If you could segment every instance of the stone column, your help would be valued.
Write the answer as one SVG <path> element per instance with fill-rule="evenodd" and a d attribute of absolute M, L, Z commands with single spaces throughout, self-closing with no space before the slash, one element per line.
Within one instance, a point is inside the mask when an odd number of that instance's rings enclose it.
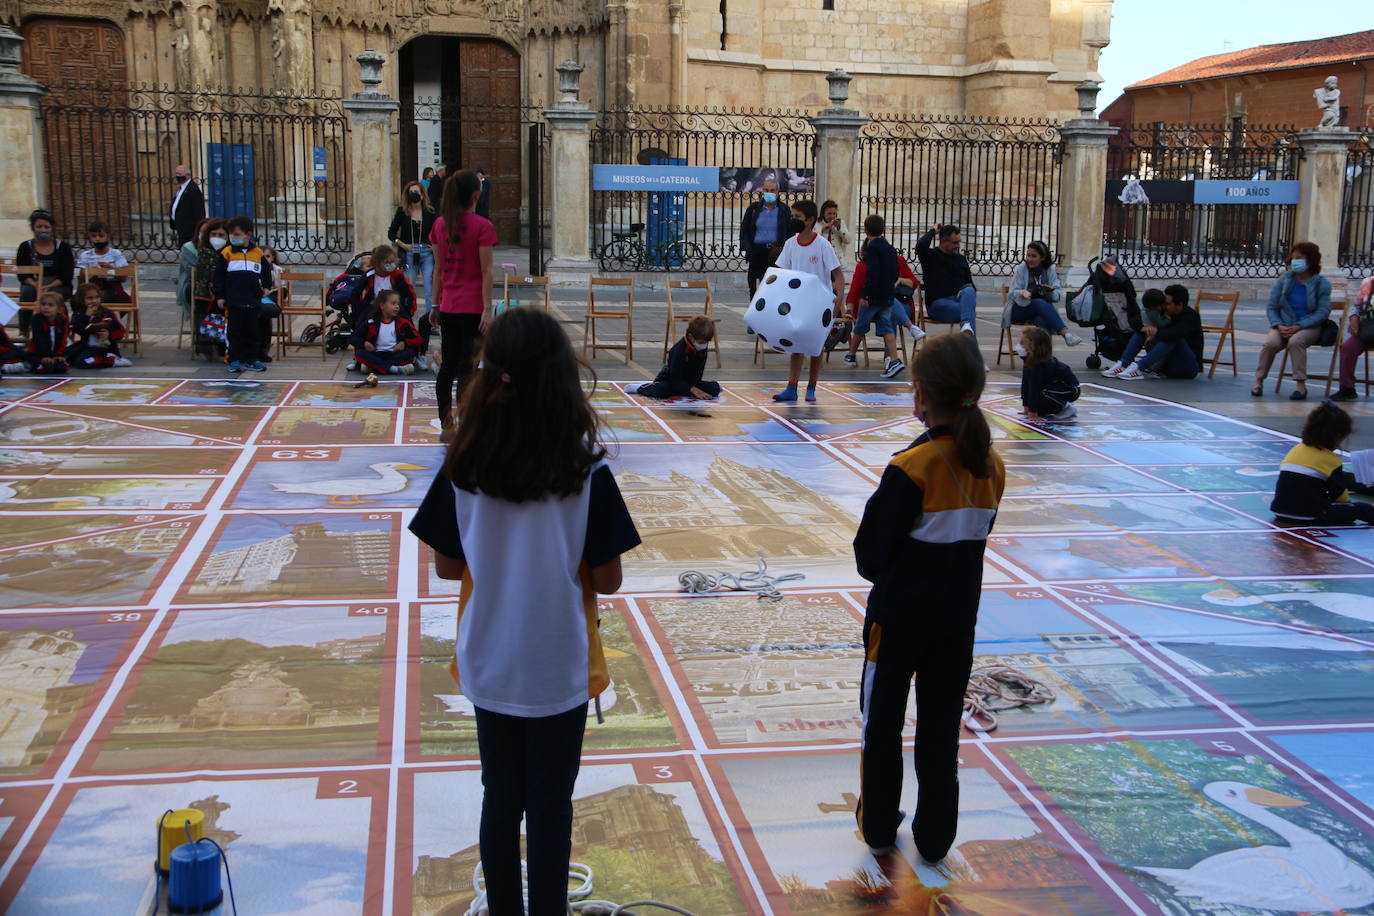
<path fill-rule="evenodd" d="M 376 88 L 382 82 L 381 69 L 386 58 L 369 48 L 357 56 L 364 90 L 341 102 L 351 119 L 351 188 L 354 249 L 371 247 L 384 241 L 396 203 L 394 190 L 398 185 L 393 139 L 399 102 Z"/>
<path fill-rule="evenodd" d="M 223 84 L 221 64 L 225 35 L 219 26 L 217 0 L 193 0 L 182 5 L 182 34 L 176 40 L 178 53 L 176 57 L 179 88 L 220 89 Z"/>
<path fill-rule="evenodd" d="M 1097 84 L 1089 82 L 1078 86 L 1080 117 L 1067 122 L 1059 129 L 1064 146 L 1063 155 L 1058 239 L 1059 271 L 1066 288 L 1078 287 L 1088 278 L 1087 266 L 1090 260 L 1101 255 L 1105 207 L 1105 191 L 1108 142 L 1119 130 L 1093 116 L 1096 106 Z"/>
<path fill-rule="evenodd" d="M 557 68 L 562 96 L 554 108 L 542 112 L 551 130 L 551 174 L 548 182 L 552 222 L 551 267 L 590 269 L 591 164 L 590 159 L 590 126 L 597 116 L 578 98 L 583 67 L 575 61 L 567 60 Z"/>
<path fill-rule="evenodd" d="M 685 106 L 685 78 L 687 66 L 687 55 L 686 26 L 687 12 L 681 0 L 673 0 L 668 5 L 670 24 L 671 60 L 669 107 L 678 108 Z"/>
<path fill-rule="evenodd" d="M 44 184 L 45 168 L 43 136 L 40 103 L 47 90 L 20 70 L 23 38 L 7 26 L 0 24 L 0 175 L 5 176 L 0 182 L 0 247 L 10 251 L 30 235 L 27 220 L 30 213 L 44 203 L 46 196 Z"/>
<path fill-rule="evenodd" d="M 859 179 L 859 157 L 858 140 L 859 132 L 869 119 L 845 105 L 849 96 L 848 87 L 852 77 L 842 69 L 837 69 L 827 76 L 831 106 L 811 119 L 817 136 L 816 180 L 815 201 L 819 205 L 828 198 L 837 202 L 839 215 L 850 228 L 852 244 L 862 237 L 862 223 L 866 213 L 860 212 L 862 201 Z M 846 264 L 852 263 L 852 252 L 837 252 Z"/>
<path fill-rule="evenodd" d="M 1349 146 L 1356 137 L 1347 127 L 1309 128 L 1297 132 L 1303 158 L 1300 167 L 1300 193 L 1296 216 L 1294 241 L 1311 241 L 1321 249 L 1324 264 L 1335 266 L 1339 248 L 1343 195 L 1346 186 L 1345 173 Z"/>

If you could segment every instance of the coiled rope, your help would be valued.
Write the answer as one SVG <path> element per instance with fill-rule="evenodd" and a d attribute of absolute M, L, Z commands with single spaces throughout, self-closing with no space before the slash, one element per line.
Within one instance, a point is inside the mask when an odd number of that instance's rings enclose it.
<path fill-rule="evenodd" d="M 696 595 L 735 591 L 755 592 L 760 600 L 781 601 L 784 596 L 778 587 L 781 583 L 805 579 L 804 573 L 789 573 L 778 576 L 769 575 L 767 561 L 760 556 L 756 571 L 735 574 L 724 571 L 709 573 L 696 570 L 687 570 L 678 575 L 678 582 L 683 591 Z"/>
<path fill-rule="evenodd" d="M 1052 702 L 1057 696 L 1048 686 L 1018 669 L 1003 665 L 985 665 L 972 669 L 964 700 L 963 724 L 972 731 L 987 733 L 997 730 L 999 723 L 997 713 Z"/>

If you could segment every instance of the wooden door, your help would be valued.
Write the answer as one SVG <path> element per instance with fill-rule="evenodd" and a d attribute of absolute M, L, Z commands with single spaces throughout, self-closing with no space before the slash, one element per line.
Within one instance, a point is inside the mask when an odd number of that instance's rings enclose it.
<path fill-rule="evenodd" d="M 484 169 L 490 183 L 489 216 L 495 227 L 502 246 L 520 246 L 521 168 L 521 75 L 519 55 L 503 43 L 492 40 L 464 40 L 460 42 L 461 169 Z"/>

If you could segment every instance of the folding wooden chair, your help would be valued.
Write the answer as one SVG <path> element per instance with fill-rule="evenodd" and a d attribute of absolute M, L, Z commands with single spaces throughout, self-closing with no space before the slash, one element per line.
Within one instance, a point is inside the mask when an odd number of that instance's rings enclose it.
<path fill-rule="evenodd" d="M 18 288 L 9 292 L 21 311 L 33 312 L 37 306 L 37 296 L 42 289 L 44 281 L 42 265 L 18 266 L 12 257 L 0 258 L 0 275 L 8 275 L 16 277 L 19 282 Z M 31 299 L 22 299 L 25 277 L 33 286 L 36 295 Z M 16 335 L 16 340 L 21 343 L 27 343 L 27 337 Z M 18 313 L 15 317 L 17 323 Z"/>
<path fill-rule="evenodd" d="M 281 310 L 275 334 L 277 340 L 279 356 L 285 358 L 287 346 L 293 346 L 298 350 L 304 347 L 319 347 L 322 362 L 326 357 L 325 343 L 326 307 L 325 279 L 320 273 L 292 268 L 279 268 L 276 273 L 280 291 L 279 296 Z M 293 321 L 297 317 L 302 317 L 317 327 L 318 332 L 311 340 L 305 340 L 298 336 L 294 336 Z M 318 300 L 311 304 L 312 296 L 317 296 Z"/>
<path fill-rule="evenodd" d="M 1014 330 L 1034 326 L 1034 322 L 1012 322 L 1006 327 L 1002 328 L 999 338 L 999 347 L 995 364 L 1000 365 L 1001 358 L 1004 354 L 1008 356 L 1010 369 L 1014 371 L 1016 367 L 1016 360 Z M 1002 298 L 1004 302 L 1008 301 L 1010 293 L 1010 285 L 1002 285 L 1001 290 Z"/>
<path fill-rule="evenodd" d="M 130 302 L 108 302 L 104 304 L 119 316 L 125 327 L 124 341 L 131 345 L 136 356 L 141 354 L 142 332 L 138 277 L 138 264 L 130 262 L 126 267 L 112 268 L 82 268 L 80 275 L 82 283 L 90 282 L 97 278 L 120 281 L 130 298 Z"/>
<path fill-rule="evenodd" d="M 686 325 L 697 314 L 703 314 L 711 319 L 715 333 L 712 338 L 718 368 L 722 367 L 720 345 L 719 320 L 715 315 L 712 295 L 709 280 L 674 280 L 666 284 L 667 314 L 663 352 L 663 359 L 666 364 L 669 347 L 676 341 L 678 324 Z M 686 314 L 677 314 L 672 292 L 676 289 L 681 294 L 687 290 L 700 290 L 704 292 L 700 310 L 694 309 Z"/>
<path fill-rule="evenodd" d="M 551 311 L 550 285 L 549 278 L 545 276 L 523 276 L 506 273 L 503 280 L 502 301 L 509 302 L 513 292 L 519 300 L 523 298 L 522 293 L 528 293 L 535 303 L 540 305 L 546 313 Z"/>
<path fill-rule="evenodd" d="M 635 295 L 633 278 L 591 277 L 589 283 L 584 326 L 583 358 L 594 358 L 598 350 L 624 350 L 627 365 L 631 362 L 633 342 L 633 311 Z M 598 344 L 596 336 L 596 319 L 624 320 L 626 324 L 626 335 L 624 344 Z M 627 297 L 622 308 L 608 308 L 598 305 L 596 298 L 597 288 L 620 288 L 625 290 Z"/>
<path fill-rule="evenodd" d="M 924 331 L 928 332 L 927 323 L 935 320 L 928 317 L 926 313 L 924 301 L 924 289 L 918 289 L 916 297 L 917 305 L 916 325 Z M 954 333 L 958 331 L 962 324 L 961 320 L 952 322 L 937 322 L 935 323 L 946 324 L 949 333 Z"/>
<path fill-rule="evenodd" d="M 1220 334 L 1212 357 L 1202 360 L 1212 363 L 1207 378 L 1212 379 L 1218 366 L 1228 366 L 1232 368 L 1234 376 L 1238 375 L 1235 336 L 1235 314 L 1240 296 L 1239 292 L 1221 293 L 1201 291 L 1195 295 L 1195 306 L 1201 318 L 1204 302 L 1228 303 L 1227 316 L 1224 322 L 1219 325 L 1202 324 L 1202 331 Z M 1229 340 L 1230 347 L 1230 362 L 1221 361 L 1223 349 Z"/>
<path fill-rule="evenodd" d="M 1348 323 L 1350 300 L 1333 297 L 1331 315 L 1337 326 L 1337 334 L 1335 342 L 1331 348 L 1332 354 L 1328 371 L 1322 376 L 1309 371 L 1306 381 L 1326 381 L 1328 393 L 1331 381 L 1336 376 L 1335 370 L 1344 333 Z M 1274 390 L 1275 394 L 1279 393 L 1286 372 L 1288 357 L 1288 351 L 1285 345 L 1280 360 L 1279 371 Z M 1309 352 L 1309 367 L 1312 359 Z"/>

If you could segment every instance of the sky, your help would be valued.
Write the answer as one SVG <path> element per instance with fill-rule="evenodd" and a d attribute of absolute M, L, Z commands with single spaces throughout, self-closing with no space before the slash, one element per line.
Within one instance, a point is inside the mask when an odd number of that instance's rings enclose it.
<path fill-rule="evenodd" d="M 1104 80 L 1099 99 L 1099 111 L 1112 103 L 1127 85 L 1201 57 L 1270 44 L 1319 38 L 1374 29 L 1374 7 L 1369 0 L 1323 0 L 1314 16 L 1309 9 L 1283 0 L 1130 0 L 1114 0 L 1110 45 L 1102 51 L 1098 66 Z"/>

